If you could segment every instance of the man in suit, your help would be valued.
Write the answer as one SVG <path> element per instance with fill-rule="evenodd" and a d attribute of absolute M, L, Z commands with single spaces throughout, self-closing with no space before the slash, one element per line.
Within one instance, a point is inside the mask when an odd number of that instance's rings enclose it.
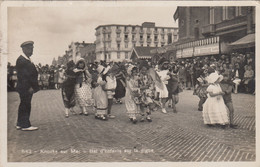
<path fill-rule="evenodd" d="M 20 97 L 20 103 L 18 111 L 18 117 L 17 122 L 16 129 L 26 131 L 31 131 L 36 130 L 39 128 L 37 127 L 33 127 L 30 122 L 31 104 L 31 102 L 33 94 L 39 91 L 38 80 L 37 81 L 38 75 L 35 65 L 31 62 L 30 57 L 32 57 L 34 45 L 33 47 L 34 42 L 32 41 L 27 41 L 23 43 L 22 42 L 21 47 L 23 51 L 23 54 L 19 56 L 16 62 L 17 76 L 18 80 L 17 85 L 17 87 L 16 87 Z"/>

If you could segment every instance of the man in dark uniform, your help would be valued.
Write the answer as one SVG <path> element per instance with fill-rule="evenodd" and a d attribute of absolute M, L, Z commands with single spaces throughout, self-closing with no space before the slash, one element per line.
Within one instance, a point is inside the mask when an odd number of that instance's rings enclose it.
<path fill-rule="evenodd" d="M 20 103 L 18 111 L 18 117 L 16 129 L 26 131 L 31 131 L 36 130 L 39 128 L 31 126 L 30 120 L 31 106 L 31 102 L 33 94 L 39 91 L 38 80 L 37 81 L 38 75 L 38 73 L 33 63 L 31 62 L 30 57 L 32 56 L 33 52 L 33 46 L 34 42 L 32 41 L 27 41 L 23 43 L 22 42 L 21 47 L 23 51 L 23 54 L 19 56 L 16 62 L 17 76 L 18 80 L 17 85 L 17 87 L 16 87 L 20 97 Z"/>

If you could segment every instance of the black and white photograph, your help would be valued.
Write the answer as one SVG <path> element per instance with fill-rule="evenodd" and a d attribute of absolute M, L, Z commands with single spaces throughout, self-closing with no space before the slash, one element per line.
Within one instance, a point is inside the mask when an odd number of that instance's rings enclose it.
<path fill-rule="evenodd" d="M 180 2 L 174 1 L 43 1 L 35 2 L 9 1 L 1 4 L 1 91 L 1 166 L 5 167 L 14 166 L 92 166 L 128 166 L 237 166 L 260 167 L 258 147 L 259 150 L 259 127 L 257 121 L 257 80 L 258 66 L 257 49 L 257 35 L 259 2 L 253 1 L 199 1 Z"/>

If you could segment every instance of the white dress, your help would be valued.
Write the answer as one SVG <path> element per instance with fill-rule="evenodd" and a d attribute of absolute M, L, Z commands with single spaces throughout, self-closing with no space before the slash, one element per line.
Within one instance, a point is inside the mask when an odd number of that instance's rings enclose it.
<path fill-rule="evenodd" d="M 110 91 L 106 91 L 108 99 L 113 99 L 114 95 L 115 95 L 115 91 L 117 85 L 116 77 L 107 76 L 106 79 L 107 82 L 105 86 L 105 89 L 109 89 L 114 90 L 114 91 L 113 91 L 108 90 Z"/>
<path fill-rule="evenodd" d="M 217 95 L 219 96 L 211 97 L 208 93 L 207 95 L 208 97 L 206 101 L 203 106 L 203 116 L 204 124 L 221 124 L 223 125 L 228 123 L 229 122 L 228 117 L 228 109 L 225 104 L 223 99 L 222 95 Z M 207 93 L 208 92 L 218 93 L 222 91 L 220 86 L 219 84 L 215 84 L 213 85 L 209 85 L 207 89 Z"/>
<path fill-rule="evenodd" d="M 93 105 L 93 102 L 92 91 L 90 83 L 89 83 L 84 79 L 82 83 L 82 84 L 77 83 L 75 86 L 75 96 L 77 104 L 81 107 L 88 107 Z"/>
<path fill-rule="evenodd" d="M 159 98 L 168 98 L 168 91 L 166 85 L 167 83 L 168 85 L 168 81 L 170 78 L 168 74 L 167 75 L 168 71 L 169 70 L 163 70 L 158 72 L 157 72 L 160 77 L 160 78 L 163 83 L 163 89 L 160 89 L 160 88 L 156 86 L 155 89 L 156 87 L 156 92 L 159 92 Z"/>

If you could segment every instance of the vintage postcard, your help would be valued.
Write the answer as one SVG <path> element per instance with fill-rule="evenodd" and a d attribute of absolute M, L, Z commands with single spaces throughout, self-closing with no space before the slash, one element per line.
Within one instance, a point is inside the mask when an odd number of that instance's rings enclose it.
<path fill-rule="evenodd" d="M 161 166 L 241 166 L 259 167 L 259 103 L 257 103 L 257 85 L 259 69 L 259 47 L 259 2 L 254 1 L 88 1 L 3 1 L 1 5 L 1 87 L 0 91 L 1 95 L 1 153 L 0 167 L 27 166 Z"/>

